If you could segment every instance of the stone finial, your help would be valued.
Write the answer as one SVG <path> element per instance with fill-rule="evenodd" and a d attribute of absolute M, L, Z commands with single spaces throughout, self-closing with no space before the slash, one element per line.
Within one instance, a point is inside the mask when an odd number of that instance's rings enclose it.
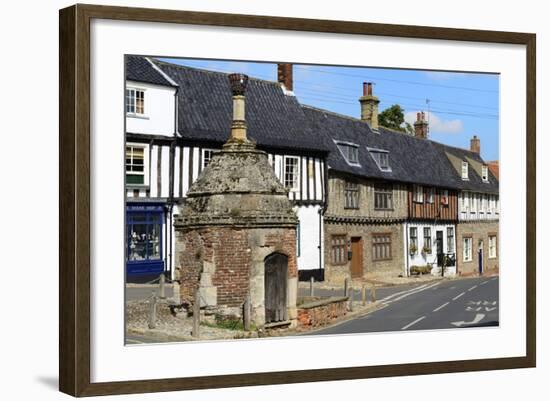
<path fill-rule="evenodd" d="M 247 126 L 245 118 L 245 95 L 244 97 L 248 82 L 248 75 L 235 73 L 228 76 L 233 97 L 233 114 L 231 130 L 231 136 L 230 141 L 247 142 Z"/>

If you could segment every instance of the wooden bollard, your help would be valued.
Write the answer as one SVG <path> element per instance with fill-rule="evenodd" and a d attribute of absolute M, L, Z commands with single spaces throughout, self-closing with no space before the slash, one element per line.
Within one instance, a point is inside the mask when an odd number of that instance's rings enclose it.
<path fill-rule="evenodd" d="M 250 295 L 247 295 L 243 306 L 243 322 L 244 330 L 246 331 L 250 331 L 251 321 L 251 304 Z"/>
<path fill-rule="evenodd" d="M 344 282 L 344 296 L 348 296 L 348 292 L 349 280 L 347 277 Z"/>
<path fill-rule="evenodd" d="M 199 334 L 200 318 L 200 293 L 199 289 L 196 289 L 195 292 L 194 296 L 193 313 L 193 325 L 192 336 L 196 338 L 199 338 L 200 332 Z"/>
<path fill-rule="evenodd" d="M 349 309 L 352 313 L 353 309 L 353 305 L 354 293 L 353 287 L 350 287 L 349 292 Z"/>
<path fill-rule="evenodd" d="M 375 284 L 372 284 L 371 291 L 371 302 L 374 303 L 376 302 L 376 293 Z"/>
<path fill-rule="evenodd" d="M 153 292 L 152 295 L 149 300 L 148 325 L 149 329 L 154 329 L 156 328 L 157 312 L 157 298 L 155 292 Z"/>
<path fill-rule="evenodd" d="M 165 289 L 165 277 L 164 273 L 161 273 L 159 279 L 159 296 L 161 299 L 165 299 L 166 298 Z"/>
<path fill-rule="evenodd" d="M 365 306 L 366 304 L 366 286 L 364 285 L 362 285 L 361 293 L 362 305 Z"/>
<path fill-rule="evenodd" d="M 310 297 L 313 297 L 314 295 L 314 282 L 315 280 L 313 276 L 310 279 Z"/>

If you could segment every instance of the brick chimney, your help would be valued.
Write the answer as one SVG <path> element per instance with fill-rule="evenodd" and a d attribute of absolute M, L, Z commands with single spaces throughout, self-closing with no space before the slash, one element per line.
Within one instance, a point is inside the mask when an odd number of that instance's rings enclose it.
<path fill-rule="evenodd" d="M 279 83 L 288 91 L 293 92 L 293 65 L 289 63 L 279 63 L 277 66 L 277 78 Z"/>
<path fill-rule="evenodd" d="M 480 139 L 476 136 L 478 135 L 474 135 L 472 139 L 471 137 L 470 144 L 470 151 L 480 154 Z"/>
<path fill-rule="evenodd" d="M 373 95 L 373 82 L 363 82 L 363 95 L 359 99 L 361 107 L 361 120 L 368 123 L 372 129 L 377 130 L 379 126 L 378 121 L 378 105 L 380 101 L 377 97 Z"/>
<path fill-rule="evenodd" d="M 417 118 L 415 122 L 414 123 L 415 137 L 423 139 L 427 139 L 429 130 L 428 122 L 425 117 L 425 113 L 423 111 L 417 113 Z"/>

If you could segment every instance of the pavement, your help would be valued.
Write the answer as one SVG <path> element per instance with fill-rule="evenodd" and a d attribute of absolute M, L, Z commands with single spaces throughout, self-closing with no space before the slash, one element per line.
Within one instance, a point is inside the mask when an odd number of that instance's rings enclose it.
<path fill-rule="evenodd" d="M 417 330 L 428 330 L 439 329 L 499 326 L 499 282 L 498 277 L 478 277 L 469 279 L 449 280 L 423 284 L 404 289 L 399 285 L 399 291 L 382 296 L 379 301 L 384 307 L 367 315 L 307 334 L 310 335 L 339 334 Z"/>

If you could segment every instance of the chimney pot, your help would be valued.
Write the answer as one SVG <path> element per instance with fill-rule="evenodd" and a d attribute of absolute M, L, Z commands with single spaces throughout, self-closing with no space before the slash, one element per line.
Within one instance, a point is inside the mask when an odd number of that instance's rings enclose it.
<path fill-rule="evenodd" d="M 363 82 L 363 96 L 367 96 L 367 82 Z"/>
<path fill-rule="evenodd" d="M 373 95 L 372 84 L 373 86 L 372 82 L 368 82 L 367 85 L 367 95 L 371 96 Z"/>

